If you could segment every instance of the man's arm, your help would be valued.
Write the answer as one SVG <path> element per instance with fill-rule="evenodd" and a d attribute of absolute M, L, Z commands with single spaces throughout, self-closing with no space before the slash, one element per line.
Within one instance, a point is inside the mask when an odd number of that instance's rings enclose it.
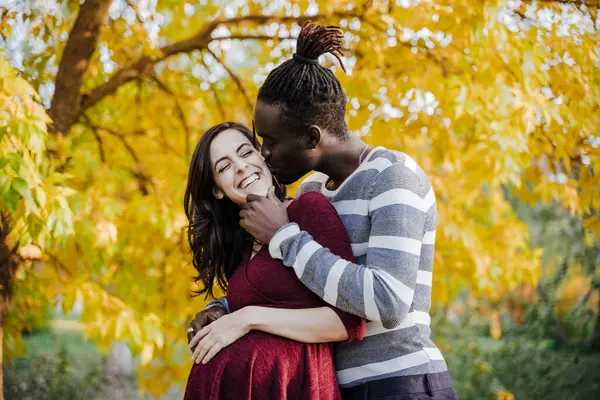
<path fill-rule="evenodd" d="M 231 313 L 228 304 L 227 299 L 224 295 L 224 297 L 216 298 L 207 303 L 205 309 L 207 309 L 213 306 L 218 306 L 226 310 L 227 313 Z"/>
<path fill-rule="evenodd" d="M 306 232 L 299 229 L 298 225 L 290 223 L 281 228 L 270 241 L 269 249 L 272 257 L 282 259 L 286 266 L 293 267 L 297 275 L 306 286 L 330 304 L 352 314 L 382 323 L 384 328 L 391 329 L 401 324 L 409 312 L 417 282 L 431 281 L 431 277 L 418 276 L 426 219 L 435 217 L 435 199 L 433 191 L 428 183 L 423 187 L 416 173 L 401 164 L 393 164 L 379 173 L 373 183 L 368 203 L 368 216 L 371 223 L 369 241 L 366 245 L 366 264 L 360 265 L 342 259 L 318 243 Z M 425 232 L 425 240 L 429 241 L 435 233 Z"/>

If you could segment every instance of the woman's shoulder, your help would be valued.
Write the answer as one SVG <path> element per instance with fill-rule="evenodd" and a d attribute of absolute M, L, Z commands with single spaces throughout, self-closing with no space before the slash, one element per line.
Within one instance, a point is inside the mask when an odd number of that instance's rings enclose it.
<path fill-rule="evenodd" d="M 337 212 L 333 206 L 323 194 L 316 192 L 306 192 L 294 199 L 288 207 L 288 214 L 292 222 L 301 222 L 313 221 L 316 219 L 322 219 L 324 221 L 333 217 L 337 217 Z"/>
<path fill-rule="evenodd" d="M 327 209 L 332 209 L 333 207 L 326 197 L 322 194 L 318 192 L 306 192 L 295 198 L 290 204 L 288 208 L 300 209 L 303 211 Z"/>

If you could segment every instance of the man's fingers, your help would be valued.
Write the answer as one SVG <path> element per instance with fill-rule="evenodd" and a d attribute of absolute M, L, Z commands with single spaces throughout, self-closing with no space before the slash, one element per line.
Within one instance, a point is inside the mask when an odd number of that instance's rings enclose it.
<path fill-rule="evenodd" d="M 268 189 L 267 197 L 268 199 L 273 200 L 280 200 L 276 197 L 275 192 L 275 188 L 276 187 L 272 186 Z"/>
<path fill-rule="evenodd" d="M 199 332 L 206 324 L 206 319 L 205 317 L 202 321 L 205 323 L 203 324 L 196 319 L 192 320 L 190 324 L 190 327 L 193 328 L 194 332 Z"/>
<path fill-rule="evenodd" d="M 190 326 L 191 330 L 189 328 L 187 333 L 188 345 L 190 343 L 196 333 L 200 331 L 208 322 L 208 320 L 205 310 L 196 314 L 195 318 L 190 322 Z"/>
<path fill-rule="evenodd" d="M 222 348 L 218 341 L 216 342 L 208 352 L 202 361 L 202 364 L 207 364 Z"/>
<path fill-rule="evenodd" d="M 254 201 L 257 201 L 263 198 L 263 197 L 258 195 L 252 194 L 248 194 L 246 198 L 247 203 L 250 203 Z"/>
<path fill-rule="evenodd" d="M 198 312 L 195 317 L 191 323 L 192 329 L 193 327 L 196 332 L 200 330 L 209 323 L 208 318 L 207 312 L 206 308 L 205 310 Z"/>
<path fill-rule="evenodd" d="M 242 209 L 239 214 L 241 219 L 244 219 L 248 217 L 249 215 L 249 210 L 243 209 Z"/>
<path fill-rule="evenodd" d="M 222 307 L 217 305 L 213 305 L 207 309 L 208 323 L 209 324 L 217 320 L 226 314 L 226 310 Z"/>

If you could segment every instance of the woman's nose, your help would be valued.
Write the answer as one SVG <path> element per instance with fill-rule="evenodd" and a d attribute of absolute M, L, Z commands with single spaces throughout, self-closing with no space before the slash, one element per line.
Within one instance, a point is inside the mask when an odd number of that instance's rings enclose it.
<path fill-rule="evenodd" d="M 236 171 L 239 173 L 244 172 L 248 165 L 246 162 L 239 160 L 236 164 Z"/>

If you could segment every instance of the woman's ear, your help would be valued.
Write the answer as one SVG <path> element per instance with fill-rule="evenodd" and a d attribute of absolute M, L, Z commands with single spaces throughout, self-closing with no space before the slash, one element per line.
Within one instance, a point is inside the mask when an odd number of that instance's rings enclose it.
<path fill-rule="evenodd" d="M 310 149 L 314 149 L 318 146 L 321 141 L 322 137 L 322 132 L 320 128 L 316 125 L 311 125 L 308 129 L 308 133 L 307 137 L 308 143 L 308 148 Z"/>
<path fill-rule="evenodd" d="M 218 200 L 220 200 L 224 198 L 224 194 L 221 190 L 221 189 L 215 187 L 213 190 L 213 196 Z"/>

